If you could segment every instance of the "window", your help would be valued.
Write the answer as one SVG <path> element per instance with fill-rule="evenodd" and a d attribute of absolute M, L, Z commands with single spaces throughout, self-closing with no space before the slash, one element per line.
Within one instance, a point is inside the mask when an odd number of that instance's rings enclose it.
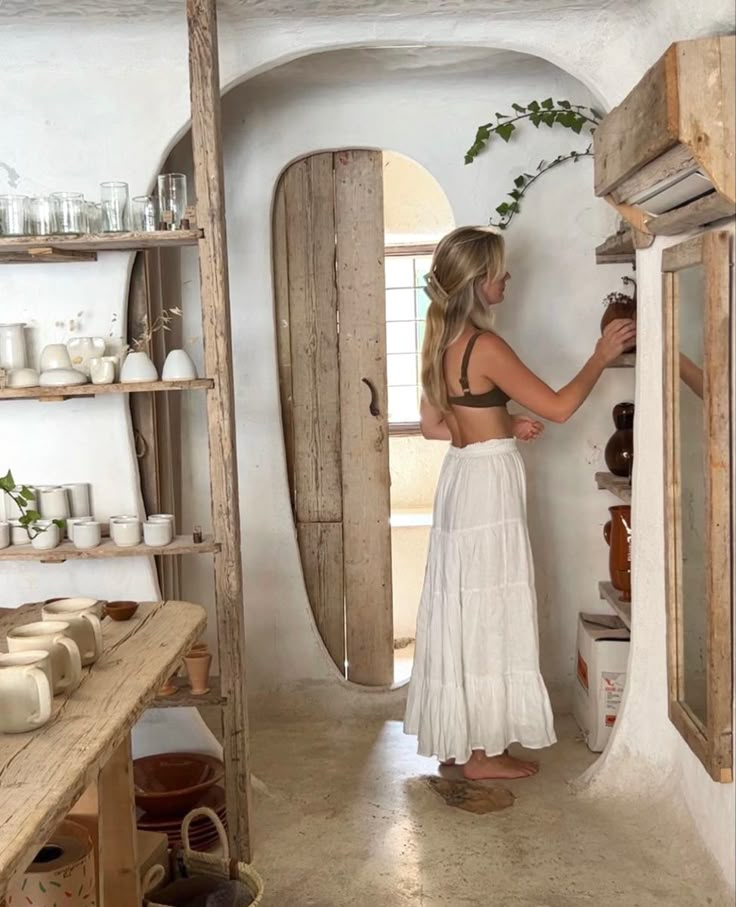
<path fill-rule="evenodd" d="M 425 291 L 425 276 L 430 268 L 434 245 L 392 246 L 386 248 L 385 259 L 386 303 L 386 334 L 389 424 L 392 433 L 418 430 L 421 389 L 420 362 L 426 314 L 429 299 Z"/>

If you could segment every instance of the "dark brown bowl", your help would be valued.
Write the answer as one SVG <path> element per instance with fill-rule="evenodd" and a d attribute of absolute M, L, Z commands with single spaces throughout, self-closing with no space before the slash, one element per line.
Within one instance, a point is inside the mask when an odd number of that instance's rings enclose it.
<path fill-rule="evenodd" d="M 133 617 L 140 605 L 134 601 L 114 601 L 105 603 L 105 612 L 107 616 L 116 621 L 126 621 Z"/>
<path fill-rule="evenodd" d="M 224 768 L 221 761 L 209 755 L 189 753 L 161 753 L 134 760 L 133 768 L 136 804 L 150 816 L 183 816 L 198 804 L 204 794 L 224 777 Z"/>

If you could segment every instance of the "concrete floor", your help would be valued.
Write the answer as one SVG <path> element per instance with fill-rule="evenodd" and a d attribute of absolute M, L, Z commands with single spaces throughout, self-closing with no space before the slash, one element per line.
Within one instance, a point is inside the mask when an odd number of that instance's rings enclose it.
<path fill-rule="evenodd" d="M 539 755 L 543 770 L 535 779 L 507 783 L 518 798 L 512 808 L 479 817 L 448 806 L 421 779 L 437 770 L 436 762 L 416 756 L 414 740 L 403 735 L 399 721 L 357 720 L 303 721 L 252 728 L 255 849 L 254 864 L 267 881 L 266 907 L 529 907 L 732 907 L 733 899 L 720 887 L 715 870 L 685 821 L 667 804 L 649 802 L 609 803 L 570 793 L 567 782 L 579 776 L 594 758 L 581 741 L 571 717 L 556 722 L 561 743 Z"/>

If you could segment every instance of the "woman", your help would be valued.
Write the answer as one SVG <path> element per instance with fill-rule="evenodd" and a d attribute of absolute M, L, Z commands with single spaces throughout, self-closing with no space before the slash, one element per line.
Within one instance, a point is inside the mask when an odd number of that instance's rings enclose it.
<path fill-rule="evenodd" d="M 619 319 L 609 324 L 583 369 L 565 386 L 556 392 L 529 370 L 492 328 L 492 309 L 503 301 L 507 280 L 502 237 L 486 228 L 462 226 L 445 237 L 436 248 L 426 288 L 430 298 L 422 354 L 423 398 L 420 421 L 424 438 L 451 440 L 438 482 L 424 587 L 417 622 L 415 663 L 409 689 L 404 731 L 418 736 L 418 753 L 437 757 L 444 763 L 460 762 L 468 779 L 521 778 L 535 773 L 538 765 L 510 757 L 506 749 L 514 741 L 528 748 L 543 748 L 556 742 L 548 694 L 539 670 L 537 617 L 532 557 L 527 533 L 524 466 L 514 439 L 532 440 L 542 435 L 543 425 L 530 417 L 509 415 L 505 404 L 511 399 L 541 417 L 562 424 L 581 406 L 608 364 L 635 341 L 635 323 Z"/>

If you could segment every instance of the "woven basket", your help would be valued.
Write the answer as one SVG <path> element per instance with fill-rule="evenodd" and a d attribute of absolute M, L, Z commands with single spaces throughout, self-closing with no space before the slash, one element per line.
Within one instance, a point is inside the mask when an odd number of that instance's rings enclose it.
<path fill-rule="evenodd" d="M 224 880 L 236 880 L 242 882 L 254 898 L 251 907 L 257 907 L 262 903 L 264 888 L 263 881 L 255 870 L 249 865 L 230 858 L 229 846 L 225 830 L 218 816 L 209 808 L 199 807 L 187 814 L 182 823 L 182 834 L 183 849 L 175 854 L 183 863 L 188 877 Z M 192 821 L 201 815 L 209 819 L 217 829 L 222 850 L 222 855 L 198 852 L 191 849 L 189 841 L 189 827 Z M 144 907 L 168 907 L 156 901 L 156 891 L 143 900 Z M 172 886 L 166 886 L 162 891 Z"/>

